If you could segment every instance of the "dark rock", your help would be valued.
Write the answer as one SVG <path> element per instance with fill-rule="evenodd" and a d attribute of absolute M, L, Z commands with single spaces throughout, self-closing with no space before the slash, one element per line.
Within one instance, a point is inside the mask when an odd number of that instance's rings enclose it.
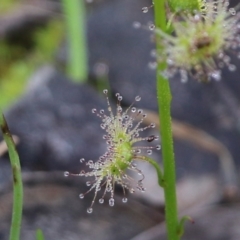
<path fill-rule="evenodd" d="M 73 170 L 78 172 L 80 164 L 78 160 L 82 157 L 88 159 L 95 159 L 105 152 L 105 143 L 102 139 L 102 133 L 99 126 L 100 120 L 90 111 L 94 107 L 102 108 L 106 106 L 104 99 L 99 97 L 98 93 L 86 85 L 78 85 L 71 82 L 51 68 L 46 67 L 40 70 L 36 74 L 28 91 L 23 98 L 16 103 L 6 114 L 6 119 L 9 125 L 11 132 L 20 138 L 20 143 L 17 147 L 23 168 L 33 169 L 52 170 Z"/>

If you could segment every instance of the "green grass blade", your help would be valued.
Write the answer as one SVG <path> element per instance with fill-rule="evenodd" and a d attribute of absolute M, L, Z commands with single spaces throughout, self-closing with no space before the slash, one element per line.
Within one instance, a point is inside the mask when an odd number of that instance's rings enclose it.
<path fill-rule="evenodd" d="M 0 125 L 3 135 L 5 141 L 7 145 L 9 154 L 12 171 L 13 179 L 13 206 L 12 217 L 10 233 L 10 240 L 16 240 L 20 239 L 20 233 L 22 216 L 23 200 L 23 187 L 21 173 L 21 168 L 18 154 L 16 150 L 14 142 L 10 132 L 6 121 L 1 111 L 0 112 Z"/>
<path fill-rule="evenodd" d="M 67 31 L 69 51 L 68 70 L 69 75 L 74 81 L 79 82 L 86 82 L 88 75 L 88 64 L 87 51 L 86 36 L 85 15 L 86 17 L 85 9 L 85 5 L 83 0 L 62 0 L 63 10 L 65 15 L 65 19 Z"/>

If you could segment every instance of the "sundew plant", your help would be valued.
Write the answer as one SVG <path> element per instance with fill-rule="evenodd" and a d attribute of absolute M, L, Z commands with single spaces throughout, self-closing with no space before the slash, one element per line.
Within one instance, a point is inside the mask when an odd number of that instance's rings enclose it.
<path fill-rule="evenodd" d="M 107 88 L 103 91 L 107 104 L 107 109 L 92 109 L 92 113 L 101 119 L 100 127 L 105 131 L 103 139 L 108 144 L 105 153 L 97 159 L 91 160 L 80 159 L 80 163 L 84 163 L 89 167 L 88 171 L 81 170 L 77 173 L 64 172 L 65 176 L 77 176 L 87 178 L 86 183 L 89 188 L 87 192 L 80 193 L 79 198 L 84 200 L 84 195 L 93 193 L 92 201 L 86 211 L 92 214 L 96 200 L 101 204 L 107 199 L 110 206 L 114 207 L 114 190 L 116 183 L 122 187 L 123 194 L 122 203 L 127 203 L 126 191 L 133 193 L 136 189 L 145 192 L 144 184 L 145 174 L 136 164 L 137 161 L 144 161 L 152 164 L 157 173 L 159 187 L 163 187 L 165 199 L 165 215 L 168 240 L 179 240 L 185 231 L 183 227 L 185 220 L 192 220 L 187 215 L 179 219 L 177 205 L 175 164 L 171 120 L 171 90 L 168 80 L 174 76 L 183 82 L 187 82 L 189 78 L 202 83 L 222 80 L 222 70 L 225 66 L 231 72 L 236 70 L 236 66 L 231 61 L 231 54 L 240 57 L 240 15 L 237 11 L 239 7 L 229 9 L 229 0 L 153 0 L 151 7 L 154 7 L 154 23 L 149 26 L 154 36 L 156 44 L 156 89 L 156 96 L 159 108 L 161 146 L 153 142 L 159 139 L 156 135 L 144 136 L 145 130 L 155 127 L 154 123 L 144 127 L 143 122 L 147 116 L 143 110 L 134 107 L 134 103 L 142 99 L 138 95 L 132 105 L 125 109 L 121 107 L 122 96 L 117 92 L 116 97 L 116 107 L 109 103 Z M 22 213 L 23 189 L 21 178 L 21 169 L 19 159 L 9 130 L 4 117 L 0 112 L 0 126 L 5 140 L 8 146 L 12 169 L 13 179 L 13 210 L 10 236 L 10 240 L 19 240 Z M 85 80 L 87 75 L 87 65 L 85 40 L 80 42 L 78 50 L 83 50 L 83 54 L 79 54 L 71 48 L 71 60 L 69 69 L 74 69 L 72 75 L 75 80 L 81 77 Z M 163 170 L 154 160 L 149 157 L 154 149 L 161 150 L 163 162 Z M 68 4 L 71 4 L 71 9 L 76 9 L 72 1 L 64 1 L 65 12 L 70 16 Z M 68 21 L 68 26 L 74 39 L 75 21 Z M 39 240 L 44 238 L 40 229 L 36 235 Z M 146 14 L 149 8 L 143 5 L 142 12 Z M 82 41 L 84 37 L 82 29 L 78 36 Z M 136 179 L 129 174 L 131 172 L 136 173 Z M 72 38 L 71 44 L 77 46 L 76 42 Z M 140 26 L 136 21 L 133 25 Z M 139 141 L 145 144 L 138 145 Z M 74 11 L 76 15 L 79 11 Z M 80 68 L 81 63 L 84 67 Z"/>
<path fill-rule="evenodd" d="M 240 57 L 239 51 L 240 39 L 239 35 L 240 31 L 240 26 L 239 22 L 240 14 L 233 8 L 228 9 L 229 3 L 228 1 L 218 1 L 206 2 L 205 7 L 200 9 L 202 11 L 196 11 L 192 14 L 184 14 L 181 10 L 172 20 L 171 27 L 174 34 L 170 34 L 166 33 L 160 29 L 156 29 L 156 34 L 158 34 L 160 38 L 159 40 L 163 47 L 163 49 L 157 57 L 157 62 L 166 61 L 167 65 L 167 69 L 163 73 L 165 76 L 170 78 L 174 75 L 179 72 L 181 81 L 186 82 L 189 75 L 199 81 L 220 80 L 223 67 L 227 67 L 231 71 L 236 71 L 236 66 L 231 63 L 230 52 Z"/>
<path fill-rule="evenodd" d="M 108 146 L 107 151 L 95 162 L 88 160 L 86 164 L 89 167 L 90 171 L 86 173 L 83 169 L 79 174 L 73 174 L 65 171 L 65 176 L 73 175 L 76 176 L 93 177 L 94 181 L 87 181 L 86 183 L 89 189 L 86 193 L 81 193 L 79 196 L 82 200 L 86 194 L 93 190 L 94 190 L 94 197 L 90 206 L 87 210 L 88 213 L 92 213 L 94 204 L 98 193 L 103 187 L 104 189 L 103 195 L 98 200 L 100 204 L 104 203 L 104 198 L 107 192 L 110 192 L 109 205 L 114 207 L 114 189 L 115 183 L 121 185 L 123 190 L 123 196 L 122 200 L 124 204 L 128 201 L 125 195 L 127 189 L 130 193 L 134 193 L 136 189 L 144 192 L 145 190 L 143 185 L 144 175 L 142 171 L 137 166 L 134 161 L 139 160 L 151 162 L 153 161 L 148 157 L 144 156 L 144 153 L 151 156 L 153 148 L 160 150 L 160 145 L 152 146 L 138 146 L 137 143 L 142 141 L 151 142 L 158 139 L 158 137 L 153 135 L 146 137 L 140 137 L 140 133 L 149 128 L 154 128 L 156 124 L 152 123 L 146 127 L 141 127 L 141 124 L 147 116 L 142 109 L 137 109 L 132 105 L 124 111 L 121 105 L 122 97 L 118 92 L 116 95 L 117 100 L 116 113 L 114 113 L 107 96 L 107 88 L 103 91 L 106 96 L 108 108 L 106 114 L 103 108 L 98 112 L 96 108 L 92 109 L 92 113 L 96 114 L 103 122 L 99 125 L 107 132 L 103 137 Z M 140 179 L 136 180 L 127 173 L 127 169 L 140 175 Z M 133 119 L 141 117 L 139 121 L 135 123 Z M 135 101 L 139 101 L 142 99 L 138 96 L 136 96 Z M 85 161 L 83 158 L 79 160 L 81 163 Z"/>

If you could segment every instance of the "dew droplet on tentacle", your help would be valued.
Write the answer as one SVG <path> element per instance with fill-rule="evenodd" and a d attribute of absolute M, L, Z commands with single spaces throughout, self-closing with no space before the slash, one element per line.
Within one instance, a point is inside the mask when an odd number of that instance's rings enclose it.
<path fill-rule="evenodd" d="M 136 96 L 135 99 L 135 101 L 140 101 L 141 99 L 141 97 L 140 96 Z"/>
<path fill-rule="evenodd" d="M 87 213 L 91 214 L 93 212 L 93 208 L 91 207 L 87 209 Z"/>
<path fill-rule="evenodd" d="M 114 205 L 114 200 L 115 199 L 111 198 L 109 200 L 109 206 L 113 207 Z"/>
<path fill-rule="evenodd" d="M 82 194 L 79 194 L 79 198 L 82 199 L 84 198 L 84 194 L 80 193 Z"/>
<path fill-rule="evenodd" d="M 148 7 L 143 7 L 142 10 L 143 13 L 147 13 L 148 11 Z"/>
<path fill-rule="evenodd" d="M 139 29 L 141 27 L 141 23 L 136 21 L 133 22 L 133 26 L 135 29 Z"/>

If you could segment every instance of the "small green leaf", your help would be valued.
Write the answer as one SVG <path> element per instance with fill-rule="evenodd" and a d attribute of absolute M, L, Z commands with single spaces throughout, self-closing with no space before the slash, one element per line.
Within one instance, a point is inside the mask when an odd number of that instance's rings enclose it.
<path fill-rule="evenodd" d="M 45 239 L 43 233 L 41 229 L 37 229 L 36 232 L 36 240 L 44 240 Z"/>
<path fill-rule="evenodd" d="M 179 223 L 177 233 L 178 231 L 178 236 L 181 237 L 184 233 L 184 224 L 187 220 L 191 222 L 193 225 L 194 221 L 190 216 L 183 216 Z"/>

